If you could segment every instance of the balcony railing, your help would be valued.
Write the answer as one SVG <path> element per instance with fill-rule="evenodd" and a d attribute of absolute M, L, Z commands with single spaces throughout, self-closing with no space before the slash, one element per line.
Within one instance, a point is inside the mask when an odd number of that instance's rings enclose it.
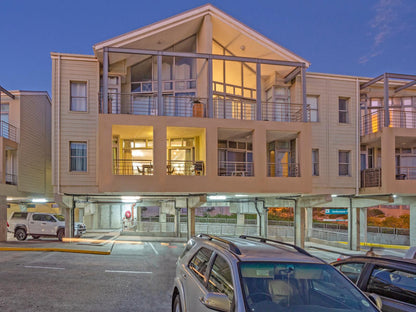
<path fill-rule="evenodd" d="M 381 168 L 369 168 L 371 169 L 366 169 L 361 171 L 361 186 L 362 188 L 371 187 L 381 187 Z"/>
<path fill-rule="evenodd" d="M 196 161 L 172 160 L 168 160 L 167 163 L 167 174 L 172 175 L 188 175 L 186 176 L 195 175 L 204 175 L 204 168 L 205 166 L 203 161 Z"/>
<path fill-rule="evenodd" d="M 0 136 L 11 140 L 15 142 L 17 142 L 17 128 L 14 126 L 5 121 L 1 121 L 0 130 Z"/>
<path fill-rule="evenodd" d="M 416 180 L 416 167 L 409 167 L 399 166 L 401 167 L 396 167 L 396 180 Z"/>
<path fill-rule="evenodd" d="M 174 96 L 170 94 L 163 94 L 162 99 L 162 105 L 163 113 L 159 112 L 157 95 L 153 93 L 149 94 L 137 92 L 131 93 L 109 93 L 108 98 L 108 107 L 105 112 L 103 105 L 102 96 L 100 94 L 99 112 L 103 114 L 122 114 L 145 115 L 158 116 L 156 115 L 186 117 L 208 117 L 207 104 L 209 99 L 205 98 L 198 98 L 197 104 L 194 96 Z M 215 96 L 213 99 L 213 118 L 224 119 L 251 120 L 257 120 L 257 104 L 255 100 L 238 97 L 225 97 Z M 272 102 L 264 102 L 262 105 L 262 120 L 268 121 L 289 122 L 303 122 L 303 104 Z M 308 108 L 307 115 L 308 120 L 310 120 L 310 114 Z"/>
<path fill-rule="evenodd" d="M 384 108 L 371 108 L 369 114 L 362 116 L 361 121 L 361 135 L 365 135 L 378 132 L 384 127 L 384 123 L 385 115 Z M 394 109 L 390 108 L 389 111 L 390 127 L 397 128 L 416 128 L 416 112 L 412 108 Z"/>
<path fill-rule="evenodd" d="M 219 162 L 218 171 L 218 175 L 221 176 L 254 176 L 253 163 L 251 162 L 243 162 L 225 161 L 221 161 Z"/>
<path fill-rule="evenodd" d="M 277 164 L 273 163 L 269 163 L 268 166 L 268 177 L 300 177 L 299 164 L 297 163 L 279 163 Z"/>
<path fill-rule="evenodd" d="M 17 185 L 17 175 L 15 174 L 10 173 L 6 173 L 5 176 L 5 183 L 8 184 L 13 185 Z"/>

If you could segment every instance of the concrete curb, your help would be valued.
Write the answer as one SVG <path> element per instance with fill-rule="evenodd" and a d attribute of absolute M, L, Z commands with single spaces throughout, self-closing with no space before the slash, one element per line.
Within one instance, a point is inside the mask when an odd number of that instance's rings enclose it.
<path fill-rule="evenodd" d="M 59 248 L 39 248 L 19 247 L 0 247 L 0 251 L 37 251 L 56 252 L 60 252 L 79 253 L 90 254 L 107 255 L 111 254 L 111 250 L 106 251 L 88 250 L 75 249 Z"/>
<path fill-rule="evenodd" d="M 385 248 L 396 249 L 407 250 L 411 247 L 408 246 L 396 245 L 383 244 L 373 243 L 368 243 L 362 242 L 361 241 L 360 246 L 376 247 Z M 338 241 L 338 243 L 343 244 L 349 244 L 346 242 Z"/>

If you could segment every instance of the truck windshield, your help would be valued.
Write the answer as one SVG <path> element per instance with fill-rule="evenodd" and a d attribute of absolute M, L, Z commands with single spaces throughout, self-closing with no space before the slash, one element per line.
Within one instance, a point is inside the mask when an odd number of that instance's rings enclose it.
<path fill-rule="evenodd" d="M 65 220 L 64 216 L 60 215 L 54 215 L 57 220 L 60 221 L 65 221 Z"/>
<path fill-rule="evenodd" d="M 260 262 L 241 262 L 240 267 L 242 282 L 242 287 L 247 308 L 247 311 L 315 311 L 319 312 L 330 311 L 378 311 L 370 301 L 349 281 L 330 265 L 324 264 L 298 263 Z"/>

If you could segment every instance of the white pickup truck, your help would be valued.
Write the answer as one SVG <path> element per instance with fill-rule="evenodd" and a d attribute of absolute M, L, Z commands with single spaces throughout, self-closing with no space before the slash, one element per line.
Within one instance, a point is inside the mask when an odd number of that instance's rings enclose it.
<path fill-rule="evenodd" d="M 8 222 L 8 232 L 14 233 L 17 240 L 25 240 L 29 234 L 35 239 L 37 239 L 42 236 L 45 237 L 56 237 L 61 241 L 65 234 L 65 221 L 64 216 L 50 213 L 26 212 L 13 212 Z M 75 236 L 79 237 L 86 232 L 86 227 L 84 223 L 75 222 Z"/>

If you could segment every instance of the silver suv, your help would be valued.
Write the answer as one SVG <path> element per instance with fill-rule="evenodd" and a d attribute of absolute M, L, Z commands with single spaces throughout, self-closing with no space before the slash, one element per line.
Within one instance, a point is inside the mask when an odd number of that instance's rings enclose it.
<path fill-rule="evenodd" d="M 258 237 L 242 236 L 238 238 L 221 237 L 202 234 L 189 240 L 182 255 L 178 260 L 172 296 L 172 311 L 176 312 L 219 311 L 257 311 L 261 312 L 274 311 L 317 311 L 321 312 L 332 311 L 379 311 L 376 305 L 342 274 L 329 264 L 311 255 L 301 248 L 294 245 Z M 371 298 L 375 302 L 380 302 L 379 297 L 375 296 Z"/>

